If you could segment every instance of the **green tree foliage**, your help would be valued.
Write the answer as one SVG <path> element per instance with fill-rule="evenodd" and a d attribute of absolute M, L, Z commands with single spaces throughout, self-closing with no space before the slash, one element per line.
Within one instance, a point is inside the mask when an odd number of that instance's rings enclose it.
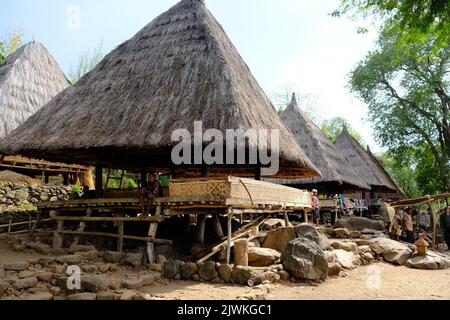
<path fill-rule="evenodd" d="M 2 61 L 11 54 L 13 53 L 19 48 L 23 45 L 23 39 L 24 35 L 23 31 L 19 29 L 15 29 L 5 36 L 0 39 L 0 62 Z"/>
<path fill-rule="evenodd" d="M 411 165 L 413 158 L 410 154 L 407 157 L 405 153 L 405 158 L 399 160 L 389 152 L 387 152 L 381 155 L 380 159 L 383 165 L 387 171 L 393 178 L 408 197 L 412 198 L 420 196 L 424 192 L 419 186 L 417 174 L 412 165 Z"/>
<path fill-rule="evenodd" d="M 103 48 L 103 42 L 100 42 L 97 47 L 91 50 L 86 51 L 80 56 L 78 61 L 75 66 L 72 66 L 68 73 L 68 77 L 71 83 L 74 84 L 80 80 L 83 76 L 94 68 L 105 56 Z"/>
<path fill-rule="evenodd" d="M 341 117 L 336 117 L 331 119 L 324 121 L 321 127 L 321 129 L 325 136 L 334 143 L 338 137 L 339 137 L 343 130 L 345 125 L 350 134 L 363 146 L 365 145 L 364 139 L 361 134 L 354 129 L 352 127 L 347 120 Z"/>
<path fill-rule="evenodd" d="M 350 75 L 350 87 L 363 101 L 369 105 L 370 117 L 373 122 L 379 141 L 394 153 L 405 148 L 416 148 L 421 145 L 421 149 L 429 154 L 422 153 L 423 157 L 433 156 L 435 164 L 434 169 L 438 168 L 441 189 L 450 190 L 450 81 L 449 77 L 450 65 L 450 46 L 439 49 L 437 53 L 434 52 L 435 46 L 434 41 L 407 43 L 398 42 L 398 37 L 389 31 L 382 33 L 379 39 L 377 48 L 369 53 L 364 60 L 360 62 Z M 401 152 L 396 157 L 402 157 Z"/>
<path fill-rule="evenodd" d="M 450 32 L 450 0 L 341 0 L 341 7 L 332 14 L 335 16 L 349 15 L 353 17 L 364 17 L 362 18 L 374 17 L 384 22 L 382 29 L 397 35 L 398 44 L 404 44 L 414 42 L 431 42 L 433 49 L 430 53 L 434 54 L 448 45 Z"/>

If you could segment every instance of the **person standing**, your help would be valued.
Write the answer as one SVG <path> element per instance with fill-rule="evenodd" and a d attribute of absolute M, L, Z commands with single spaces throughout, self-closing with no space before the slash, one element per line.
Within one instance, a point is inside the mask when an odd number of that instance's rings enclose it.
<path fill-rule="evenodd" d="M 447 207 L 442 214 L 440 218 L 440 225 L 444 234 L 445 238 L 445 241 L 449 251 L 450 249 L 450 207 Z"/>
<path fill-rule="evenodd" d="M 320 203 L 318 197 L 318 191 L 315 189 L 313 189 L 312 192 L 311 201 L 313 209 L 313 223 L 315 223 L 317 227 L 318 226 L 320 225 Z"/>
<path fill-rule="evenodd" d="M 405 237 L 407 242 L 413 244 L 414 242 L 414 231 L 412 217 L 412 209 L 410 208 L 408 208 L 403 218 L 403 225 L 406 237 L 405 235 Z"/>

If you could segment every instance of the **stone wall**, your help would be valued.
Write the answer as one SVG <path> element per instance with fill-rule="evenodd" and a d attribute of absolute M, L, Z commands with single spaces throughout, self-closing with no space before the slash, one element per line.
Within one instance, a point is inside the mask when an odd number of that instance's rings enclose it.
<path fill-rule="evenodd" d="M 35 205 L 40 202 L 47 201 L 52 201 L 67 200 L 70 198 L 71 190 L 70 186 L 47 185 L 37 186 L 32 186 L 21 184 L 6 183 L 4 184 L 0 184 L 0 213 L 7 212 L 15 212 L 32 211 L 36 209 Z"/>

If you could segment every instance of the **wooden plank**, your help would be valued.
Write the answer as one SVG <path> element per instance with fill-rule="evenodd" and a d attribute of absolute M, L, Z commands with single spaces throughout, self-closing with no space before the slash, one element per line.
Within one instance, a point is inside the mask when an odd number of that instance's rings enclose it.
<path fill-rule="evenodd" d="M 228 265 L 230 264 L 231 260 L 231 252 L 232 232 L 232 224 L 233 212 L 233 208 L 230 207 L 228 210 L 227 215 L 227 245 L 226 260 Z"/>
<path fill-rule="evenodd" d="M 155 216 L 143 217 L 91 217 L 79 216 L 81 217 L 73 216 L 58 216 L 56 217 L 52 217 L 52 220 L 74 221 L 79 222 L 79 221 L 86 222 L 161 222 L 166 219 L 162 216 L 156 217 Z"/>
<path fill-rule="evenodd" d="M 119 235 L 115 233 L 97 232 L 84 231 L 84 232 L 68 230 L 63 230 L 59 233 L 63 234 L 76 235 L 85 236 L 106 237 L 114 238 L 118 239 Z M 144 237 L 128 235 L 123 235 L 124 240 L 125 239 L 141 241 L 163 244 L 172 245 L 173 241 L 172 240 L 160 239 L 156 239 L 152 237 Z"/>
<path fill-rule="evenodd" d="M 83 231 L 85 230 L 86 224 L 84 221 L 80 221 L 78 231 L 84 232 Z M 78 245 L 79 241 L 79 236 L 76 236 L 73 241 L 72 244 L 72 246 L 74 246 Z M 88 208 L 86 212 L 86 216 L 84 217 L 89 218 L 91 215 L 93 210 L 90 208 Z"/>
<path fill-rule="evenodd" d="M 118 235 L 117 246 L 117 250 L 118 252 L 122 252 L 123 250 L 124 232 L 124 223 L 122 220 L 120 223 L 119 221 Z"/>
<path fill-rule="evenodd" d="M 155 256 L 154 245 L 151 241 L 147 242 L 147 256 L 149 263 L 154 263 L 155 259 Z M 149 227 L 148 234 L 149 238 L 155 238 L 159 222 L 152 222 Z M 162 213 L 162 209 L 161 205 L 158 205 L 156 209 L 155 216 L 156 217 L 160 217 Z"/>
<path fill-rule="evenodd" d="M 52 242 L 53 249 L 61 249 L 63 244 L 63 232 L 64 222 L 63 220 L 59 220 L 57 224 L 57 227 L 54 233 L 53 238 L 53 244 Z"/>

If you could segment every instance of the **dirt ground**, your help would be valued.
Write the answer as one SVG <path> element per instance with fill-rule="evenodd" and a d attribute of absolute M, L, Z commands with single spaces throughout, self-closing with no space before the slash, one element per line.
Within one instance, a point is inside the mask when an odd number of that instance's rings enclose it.
<path fill-rule="evenodd" d="M 419 270 L 379 263 L 374 265 L 361 267 L 347 272 L 345 277 L 333 278 L 320 285 L 313 285 L 302 283 L 285 282 L 274 285 L 274 290 L 268 298 L 272 300 L 389 300 L 393 299 L 406 300 L 424 299 L 429 300 L 450 300 L 450 269 L 435 271 Z M 233 300 L 242 295 L 252 292 L 252 288 L 228 285 L 215 285 L 196 282 L 175 281 L 161 284 L 143 289 L 141 293 L 148 293 L 160 299 L 179 300 Z M 9 250 L 4 240 L 0 240 L 0 264 L 10 262 L 18 262 L 40 257 L 36 254 L 17 253 Z"/>

